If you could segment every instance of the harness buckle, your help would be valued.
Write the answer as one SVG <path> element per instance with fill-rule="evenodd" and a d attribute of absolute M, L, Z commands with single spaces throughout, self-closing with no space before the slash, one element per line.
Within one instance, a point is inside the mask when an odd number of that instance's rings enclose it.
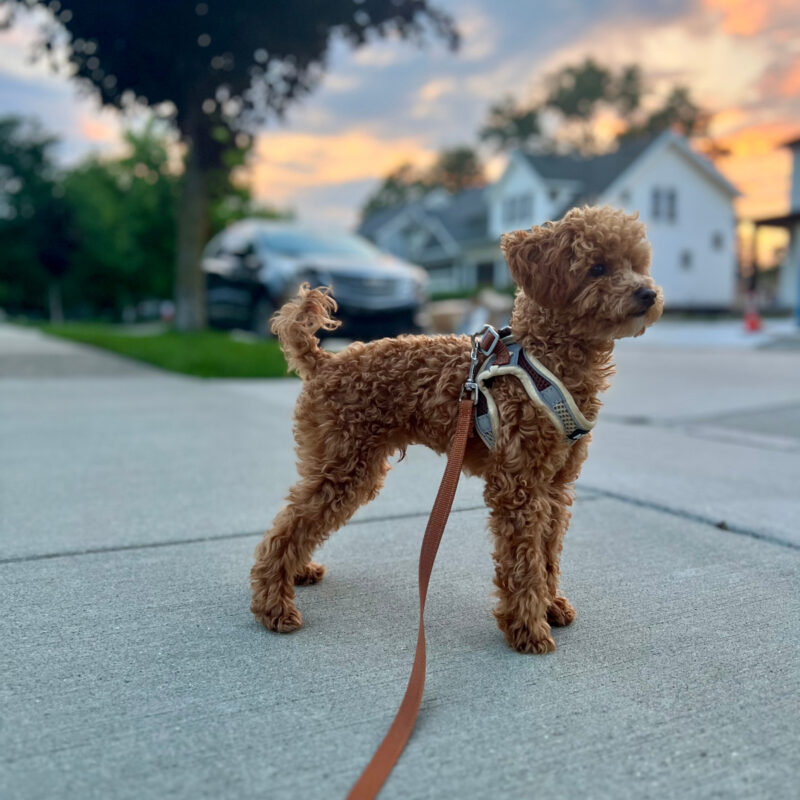
<path fill-rule="evenodd" d="M 466 394 L 471 394 L 473 405 L 477 405 L 478 395 L 478 384 L 473 380 L 468 380 L 463 384 L 459 398 L 459 401 L 464 398 Z"/>
<path fill-rule="evenodd" d="M 474 335 L 474 341 L 477 345 L 478 351 L 483 355 L 488 357 L 493 353 L 501 337 L 499 333 L 492 325 L 487 323 L 478 333 Z M 483 341 L 489 333 L 493 337 L 491 342 L 488 347 L 483 347 Z"/>

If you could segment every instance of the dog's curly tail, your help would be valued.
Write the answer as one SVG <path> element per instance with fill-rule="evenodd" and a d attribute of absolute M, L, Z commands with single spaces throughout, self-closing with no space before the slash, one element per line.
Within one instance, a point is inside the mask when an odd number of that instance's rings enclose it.
<path fill-rule="evenodd" d="M 311 289 L 308 283 L 304 283 L 299 288 L 297 297 L 283 305 L 271 318 L 271 330 L 278 338 L 290 369 L 294 370 L 303 380 L 310 378 L 316 370 L 321 360 L 329 359 L 333 355 L 319 348 L 319 339 L 313 334 L 321 329 L 332 332 L 342 324 L 331 316 L 337 309 L 337 305 L 328 287 Z"/>

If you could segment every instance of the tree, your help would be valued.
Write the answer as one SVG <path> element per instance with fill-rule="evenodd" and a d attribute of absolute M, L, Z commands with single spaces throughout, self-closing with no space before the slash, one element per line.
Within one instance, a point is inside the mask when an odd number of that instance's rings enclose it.
<path fill-rule="evenodd" d="M 522 147 L 546 151 L 594 153 L 603 148 L 603 143 L 597 141 L 597 120 L 601 112 L 615 116 L 619 139 L 656 134 L 669 128 L 675 128 L 687 136 L 706 135 L 710 116 L 696 105 L 686 87 L 675 85 L 665 99 L 650 112 L 645 111 L 645 98 L 649 90 L 641 70 L 637 65 L 627 65 L 616 72 L 589 59 L 575 65 L 568 65 L 545 77 L 538 93 L 538 100 L 528 105 L 518 104 L 512 96 L 491 107 L 486 123 L 480 132 L 480 138 L 493 144 L 499 151 Z"/>
<path fill-rule="evenodd" d="M 362 207 L 361 214 L 362 220 L 383 209 L 410 202 L 422 196 L 429 190 L 424 175 L 419 173 L 414 166 L 409 163 L 404 163 L 389 173 L 375 192 L 369 196 Z"/>
<path fill-rule="evenodd" d="M 664 101 L 662 106 L 649 115 L 640 129 L 642 133 L 650 134 L 659 132 L 668 128 L 673 128 L 688 137 L 700 135 L 706 135 L 711 116 L 695 104 L 687 87 L 675 86 Z M 633 134 L 638 132 L 634 126 L 629 133 Z"/>
<path fill-rule="evenodd" d="M 61 314 L 60 283 L 68 267 L 68 258 L 71 247 L 70 220 L 51 155 L 56 140 L 42 131 L 37 124 L 15 117 L 0 118 L 0 255 L 0 305 L 25 313 L 39 313 L 49 304 L 51 315 L 57 320 Z"/>
<path fill-rule="evenodd" d="M 58 320 L 62 307 L 69 316 L 118 318 L 125 309 L 147 299 L 165 299 L 173 293 L 176 234 L 176 199 L 181 191 L 182 175 L 176 170 L 171 152 L 176 144 L 165 123 L 152 119 L 142 127 L 124 132 L 126 152 L 117 158 L 90 157 L 70 170 L 58 174 L 49 155 L 57 141 L 32 121 L 16 118 L 0 118 L 0 289 L 0 305 L 14 312 L 41 315 L 50 306 L 50 318 Z M 282 217 L 286 214 L 255 204 L 247 187 L 233 182 L 229 176 L 211 185 L 211 234 L 243 216 Z M 235 160 L 247 158 L 245 150 Z"/>
<path fill-rule="evenodd" d="M 173 266 L 175 257 L 176 201 L 180 188 L 180 178 L 170 166 L 168 150 L 170 143 L 163 133 L 163 124 L 159 126 L 152 119 L 141 131 L 125 131 L 126 154 L 113 160 L 91 157 L 64 176 L 64 197 L 71 210 L 77 246 L 69 279 L 65 286 L 65 305 L 80 316 L 93 315 L 117 318 L 124 308 L 145 299 L 170 297 L 173 287 Z"/>
<path fill-rule="evenodd" d="M 229 173 L 225 154 L 233 147 L 246 143 L 242 137 L 270 112 L 282 113 L 295 98 L 311 90 L 323 72 L 332 37 L 343 37 L 353 48 L 365 44 L 371 36 L 395 35 L 420 40 L 429 29 L 456 47 L 457 35 L 451 17 L 429 5 L 428 0 L 325 0 L 294 0 L 290 2 L 239 0 L 233 5 L 192 0 L 116 0 L 99 4 L 93 0 L 1 0 L 8 24 L 18 6 L 40 6 L 57 10 L 42 28 L 39 52 L 57 58 L 66 30 L 68 41 L 66 56 L 77 80 L 91 87 L 105 104 L 124 109 L 136 99 L 172 118 L 185 148 L 184 179 L 179 201 L 176 270 L 177 326 L 182 329 L 202 328 L 205 320 L 204 281 L 199 265 L 200 253 L 209 232 L 209 194 L 216 175 Z"/>
<path fill-rule="evenodd" d="M 567 66 L 548 76 L 546 82 L 548 89 L 544 105 L 560 112 L 566 119 L 587 120 L 592 117 L 601 103 L 610 100 L 614 97 L 614 82 L 610 70 L 597 64 L 590 58 L 579 65 Z"/>
<path fill-rule="evenodd" d="M 539 109 L 535 107 L 526 108 L 518 105 L 512 96 L 507 96 L 502 100 L 491 106 L 487 121 L 479 133 L 479 138 L 494 145 L 499 150 L 533 147 L 540 139 L 542 132 L 539 117 Z"/>
<path fill-rule="evenodd" d="M 466 146 L 460 146 L 441 151 L 436 162 L 431 169 L 427 177 L 427 184 L 431 187 L 442 187 L 452 194 L 468 188 L 484 185 L 486 181 L 480 159 L 473 148 Z"/>
<path fill-rule="evenodd" d="M 482 164 L 475 150 L 467 146 L 457 146 L 440 152 L 434 164 L 427 170 L 419 170 L 409 163 L 403 164 L 388 174 L 377 189 L 367 199 L 361 208 L 361 218 L 365 219 L 380 210 L 411 202 L 424 196 L 436 188 L 442 188 L 451 193 L 455 193 L 468 188 L 484 185 L 486 181 Z"/>

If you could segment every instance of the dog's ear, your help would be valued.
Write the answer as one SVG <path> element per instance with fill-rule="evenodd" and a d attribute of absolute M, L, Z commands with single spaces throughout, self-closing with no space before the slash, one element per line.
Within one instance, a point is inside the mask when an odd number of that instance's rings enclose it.
<path fill-rule="evenodd" d="M 566 270 L 558 270 L 562 249 L 553 225 L 535 226 L 529 230 L 520 230 L 501 235 L 500 248 L 504 254 L 514 281 L 526 295 L 539 305 L 545 307 L 557 307 L 566 303 L 569 278 Z"/>

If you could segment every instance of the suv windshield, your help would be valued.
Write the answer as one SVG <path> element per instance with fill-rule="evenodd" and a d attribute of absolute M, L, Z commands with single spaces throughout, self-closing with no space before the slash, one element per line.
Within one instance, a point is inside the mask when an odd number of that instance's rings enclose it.
<path fill-rule="evenodd" d="M 299 229 L 277 229 L 260 232 L 259 238 L 266 247 L 283 255 L 290 256 L 301 256 L 310 254 L 321 255 L 346 255 L 368 257 L 374 257 L 377 252 L 368 242 L 356 236 L 344 233 L 311 231 Z"/>

